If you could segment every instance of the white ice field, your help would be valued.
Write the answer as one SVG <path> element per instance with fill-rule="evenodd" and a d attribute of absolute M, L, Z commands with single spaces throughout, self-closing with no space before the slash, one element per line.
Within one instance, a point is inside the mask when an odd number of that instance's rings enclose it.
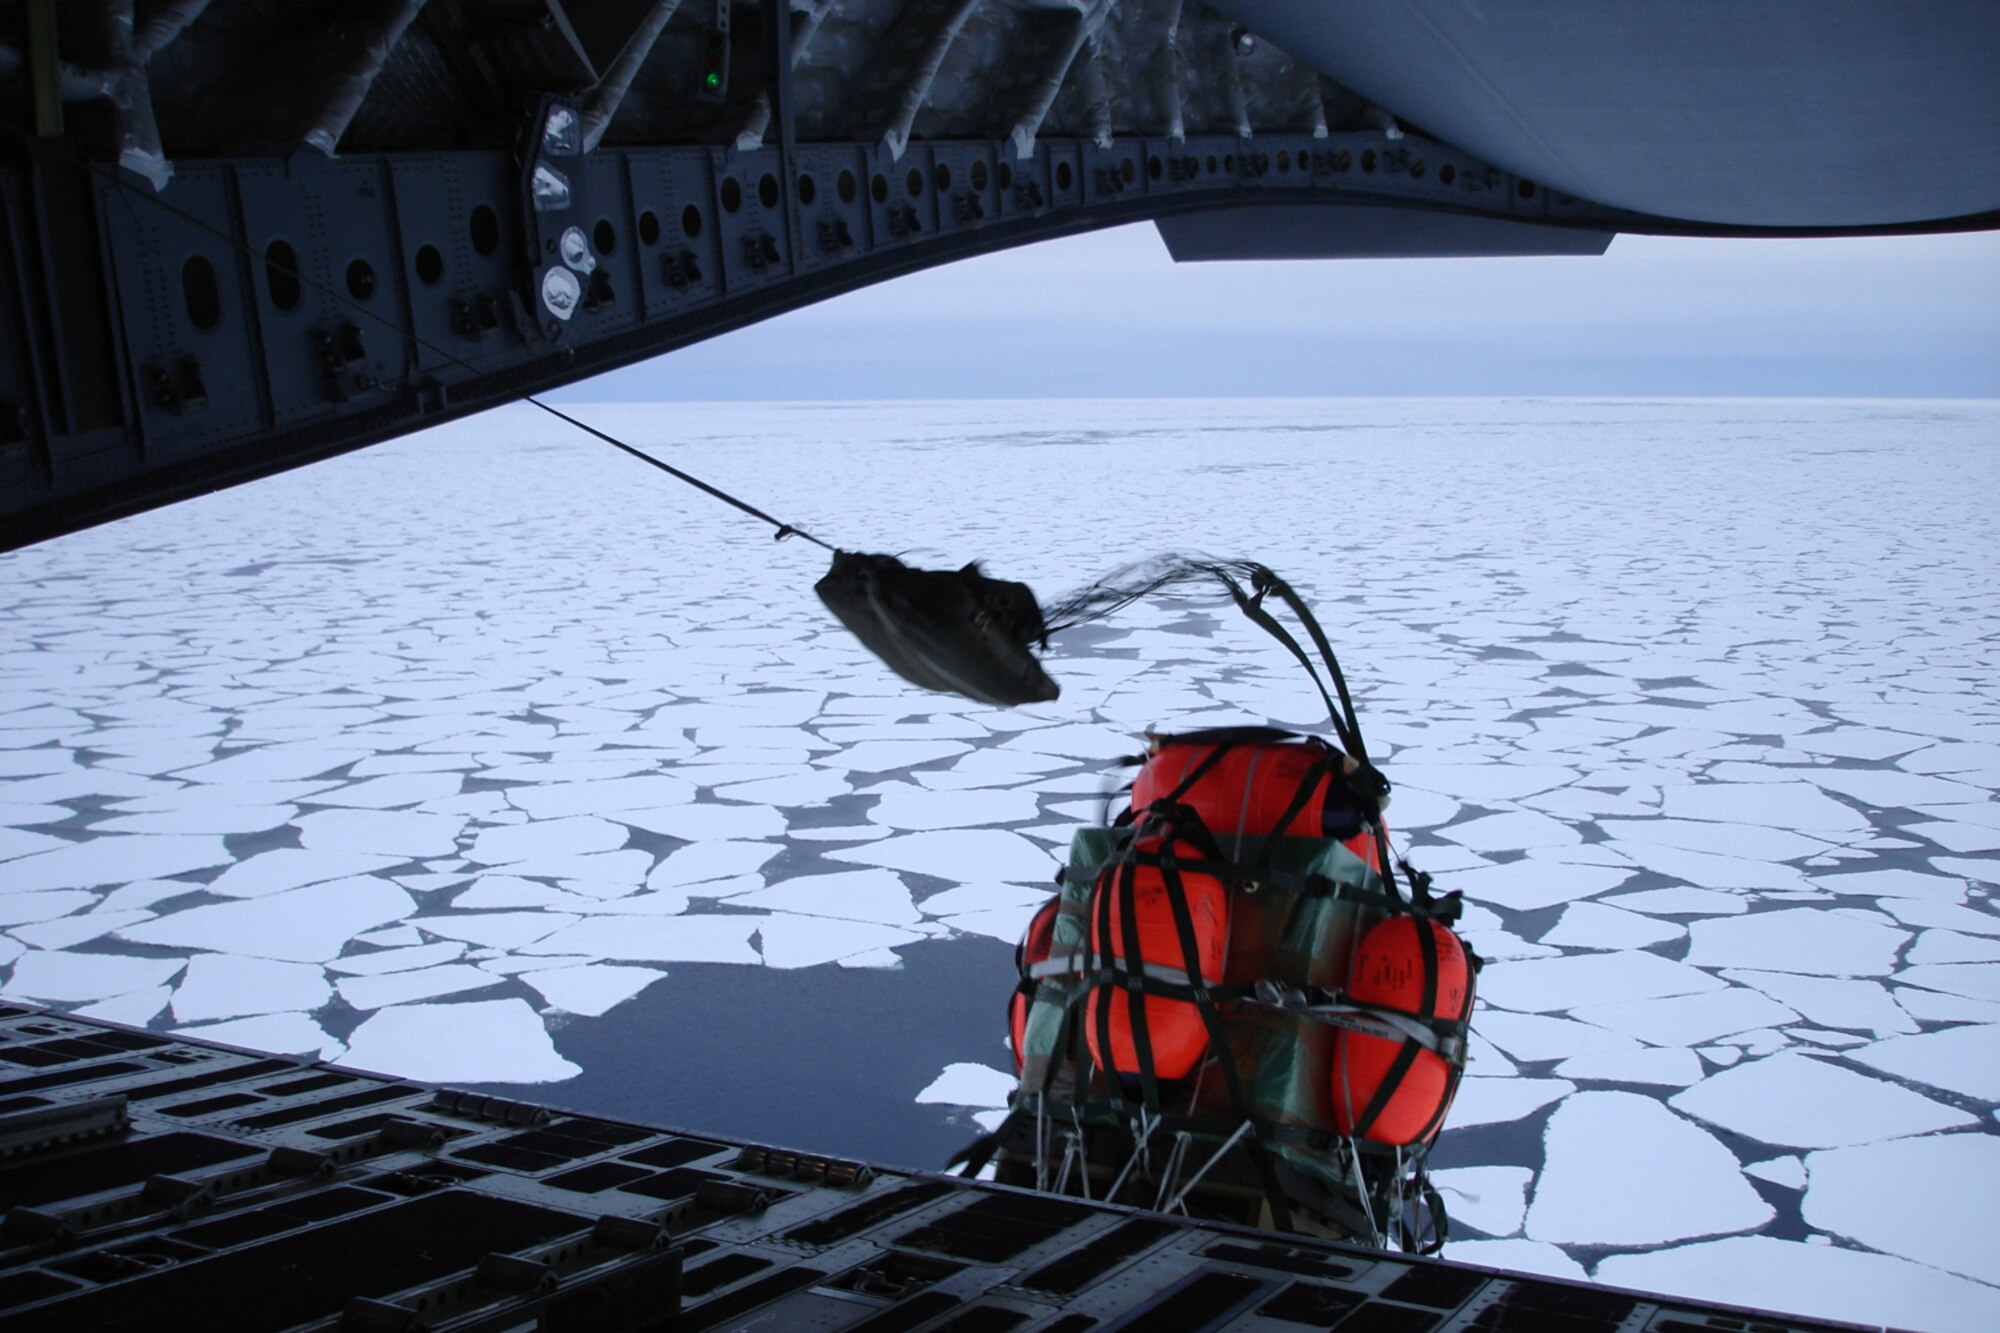
<path fill-rule="evenodd" d="M 954 565 L 972 558 L 1051 597 L 1134 557 L 1175 549 L 1265 560 L 1313 596 L 1359 694 L 1365 733 L 1398 791 L 1389 820 L 1418 863 L 1472 901 L 1469 938 L 1484 956 L 1477 1056 L 1436 1157 L 1457 1222 L 1450 1257 L 1922 1330 L 2000 1329 L 2000 910 L 2000 521 L 2000 404 L 1986 402 L 1308 401 L 598 407 L 581 414 L 839 544 Z M 905 689 L 829 620 L 809 590 L 825 558 L 532 411 L 518 407 L 0 558 L 0 996 L 435 1081 L 557 1084 L 580 1073 L 564 1045 L 677 986 L 680 965 L 891 970 L 971 936 L 1013 942 L 1075 824 L 1098 816 L 1106 769 L 1143 728 L 1322 720 L 1292 660 L 1209 594 L 1135 608 L 1051 655 L 1061 701 L 1008 713 Z M 998 992 L 991 1031 L 906 1094 L 976 1131 L 1011 1085 Z"/>

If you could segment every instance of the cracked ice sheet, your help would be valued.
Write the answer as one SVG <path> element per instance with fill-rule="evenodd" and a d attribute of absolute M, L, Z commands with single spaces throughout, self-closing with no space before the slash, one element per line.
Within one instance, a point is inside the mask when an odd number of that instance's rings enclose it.
<path fill-rule="evenodd" d="M 956 881 L 968 878 L 1044 882 L 1052 876 L 1057 863 L 1045 850 L 1017 834 L 999 830 L 954 830 L 914 833 L 886 838 L 865 846 L 826 853 L 828 859 L 901 870 Z"/>
<path fill-rule="evenodd" d="M 377 878 L 365 877 L 312 885 L 258 898 L 190 908 L 118 931 L 118 937 L 140 943 L 217 951 L 304 962 L 323 962 L 338 957 L 349 939 L 378 925 L 401 920 L 415 909 L 415 901 L 398 887 Z"/>
<path fill-rule="evenodd" d="M 882 869 L 794 877 L 751 892 L 731 896 L 731 906 L 898 926 L 914 926 L 923 919 L 900 875 Z"/>
<path fill-rule="evenodd" d="M 763 960 L 749 942 L 766 918 L 761 914 L 745 913 L 695 916 L 601 915 L 583 920 L 519 951 L 525 954 L 581 955 L 600 959 L 647 962 L 712 962 L 757 965 Z"/>
<path fill-rule="evenodd" d="M 1446 1198 L 1446 1207 L 1454 1232 L 1461 1223 L 1492 1237 L 1508 1237 L 1519 1231 L 1526 1211 L 1526 1191 L 1535 1174 L 1524 1167 L 1494 1166 L 1435 1170 L 1429 1173 L 1432 1182 Z"/>
<path fill-rule="evenodd" d="M 1528 1238 L 1560 1244 L 1624 1246 L 1652 1245 L 1757 1228 L 1773 1218 L 1773 1210 L 1743 1178 L 1736 1156 L 1710 1134 L 1647 1097 L 1625 1092 L 1582 1092 L 1567 1098 L 1551 1117 L 1546 1134 L 1547 1161 L 1537 1181 L 1524 1228 Z M 1603 1187 L 1610 1179 L 1619 1182 L 1616 1190 Z"/>
<path fill-rule="evenodd" d="M 1988 1333 L 2000 1325 L 2000 1290 L 1941 1272 L 1938 1268 L 1870 1252 L 1754 1235 L 1603 1259 L 1592 1274 L 1597 1281 L 1615 1286 L 1835 1320 L 1920 1329 L 1928 1333 Z"/>
<path fill-rule="evenodd" d="M 120 954 L 31 951 L 16 959 L 10 979 L 0 990 L 0 996 L 50 1002 L 97 1001 L 158 986 L 172 980 L 185 966 L 183 959 L 139 958 Z"/>
<path fill-rule="evenodd" d="M 583 1071 L 558 1054 L 540 1016 L 522 999 L 400 1005 L 376 1011 L 353 1031 L 340 1064 L 366 1071 L 436 1083 L 545 1083 L 568 1079 Z"/>
<path fill-rule="evenodd" d="M 1788 1051 L 1728 1068 L 1670 1099 L 1672 1107 L 1710 1123 L 1765 1143 L 1786 1147 L 1829 1148 L 1956 1128 L 1976 1123 L 1971 1116 L 1887 1081 L 1856 1073 L 1829 1061 Z"/>
<path fill-rule="evenodd" d="M 1589 954 L 1505 962 L 1480 978 L 1479 998 L 1495 1007 L 1531 1013 L 1545 1013 L 1573 1009 L 1586 1004 L 1608 1004 L 1702 992 L 1719 988 L 1727 984 L 1696 968 L 1643 952 L 1617 955 Z"/>
<path fill-rule="evenodd" d="M 1894 968 L 1897 950 L 1911 937 L 1908 932 L 1818 909 L 1794 908 L 1720 920 L 1698 921 L 1691 925 L 1687 962 L 1702 967 L 1739 967 L 1831 976 L 1884 976 Z"/>
<path fill-rule="evenodd" d="M 344 1049 L 340 1042 L 326 1033 L 313 1019 L 302 1013 L 280 1012 L 216 1023 L 172 1029 L 172 1033 L 271 1054 L 304 1056 L 325 1060 L 339 1059 Z"/>
<path fill-rule="evenodd" d="M 1492 904 L 1515 911 L 1527 911 L 1586 898 L 1608 891 L 1631 878 L 1633 870 L 1578 864 L 1532 856 L 1500 865 L 1452 872 L 1450 888 L 1461 890 L 1469 901 Z"/>
<path fill-rule="evenodd" d="M 543 996 L 552 1008 L 583 1017 L 597 1017 L 636 995 L 655 982 L 663 979 L 669 974 L 659 969 L 600 964 L 575 967 L 562 967 L 523 971 L 522 981 Z"/>
<path fill-rule="evenodd" d="M 1849 1058 L 1905 1079 L 1991 1104 L 2000 1102 L 2000 1024 L 1979 1024 L 1893 1038 L 1849 1051 Z"/>
<path fill-rule="evenodd" d="M 1911 1182 L 1931 1182 L 1944 1192 L 1978 1192 L 2000 1177 L 2000 1139 L 1986 1133 L 1955 1133 L 1814 1152 L 1807 1157 L 1808 1184 L 1802 1207 L 1806 1223 L 1868 1246 L 1987 1283 L 2000 1284 L 2000 1256 L 1987 1227 L 1979 1224 L 1984 1211 L 1958 1216 L 1942 1208 L 1935 1190 L 1911 1187 Z"/>
<path fill-rule="evenodd" d="M 220 954 L 200 954 L 191 959 L 172 997 L 174 1020 L 183 1024 L 286 1011 L 309 1011 L 318 1009 L 333 997 L 321 966 Z"/>

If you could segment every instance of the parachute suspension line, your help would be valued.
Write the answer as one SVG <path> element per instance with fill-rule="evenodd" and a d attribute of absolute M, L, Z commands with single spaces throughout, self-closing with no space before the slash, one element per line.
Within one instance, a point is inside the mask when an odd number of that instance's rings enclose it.
<path fill-rule="evenodd" d="M 1350 1135 L 1345 1138 L 1353 1165 L 1354 1177 L 1357 1187 L 1355 1193 L 1362 1206 L 1362 1211 L 1369 1230 L 1369 1243 L 1376 1248 L 1382 1248 L 1383 1236 L 1375 1218 L 1370 1189 L 1355 1138 Z"/>
<path fill-rule="evenodd" d="M 1211 1168 L 1252 1131 L 1252 1121 L 1246 1118 L 1231 1135 L 1195 1172 L 1161 1211 L 1170 1213 L 1177 1210 L 1186 1213 L 1185 1201 Z"/>
<path fill-rule="evenodd" d="M 113 184 L 124 196 L 141 198 L 185 223 L 219 239 L 251 264 L 262 264 L 281 274 L 289 272 L 293 280 L 377 323 L 399 339 L 406 340 L 462 369 L 477 375 L 480 370 L 450 350 L 402 328 L 383 315 L 330 284 L 323 283 L 259 252 L 226 231 L 148 191 L 128 183 L 114 170 L 109 171 L 76 153 L 72 155 L 77 164 Z M 719 488 L 665 462 L 528 394 L 521 400 L 578 429 L 775 528 L 777 541 L 796 535 L 830 552 L 839 548 L 795 526 L 782 521 Z"/>
<path fill-rule="evenodd" d="M 1163 1117 L 1156 1112 L 1151 1114 L 1142 1105 L 1139 1115 L 1139 1129 L 1135 1136 L 1134 1148 L 1124 1167 L 1107 1191 L 1106 1198 L 1114 1201 L 1133 1170 L 1146 1157 L 1150 1138 L 1163 1122 Z"/>
<path fill-rule="evenodd" d="M 1175 1132 L 1174 1142 L 1161 1173 L 1160 1185 L 1153 1204 L 1153 1210 L 1161 1212 L 1171 1211 L 1172 1206 L 1166 1202 L 1174 1190 L 1181 1172 L 1185 1169 L 1187 1156 L 1194 1137 L 1190 1132 L 1184 1130 Z"/>

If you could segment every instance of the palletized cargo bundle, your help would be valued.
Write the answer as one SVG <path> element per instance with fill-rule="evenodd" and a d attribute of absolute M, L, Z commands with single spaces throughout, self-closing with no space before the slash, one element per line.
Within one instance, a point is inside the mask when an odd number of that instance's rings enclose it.
<path fill-rule="evenodd" d="M 1390 787 L 1367 759 L 1351 699 L 1325 636 L 1295 592 L 1262 566 L 1247 566 L 1255 590 L 1247 594 L 1227 570 L 1211 567 L 1243 611 L 1301 660 L 1326 702 L 1338 741 L 1261 727 L 1148 737 L 1126 808 L 1109 826 L 1077 830 L 1057 893 L 1032 919 L 1017 955 L 1020 979 L 1009 1014 L 1020 1079 L 1006 1123 L 963 1156 L 969 1170 L 994 1160 L 1000 1181 L 1161 1209 L 1431 1252 L 1443 1243 L 1447 1219 L 1424 1169 L 1464 1070 L 1478 960 L 1453 932 L 1459 895 L 1433 895 L 1429 877 L 1392 858 L 1382 814 Z M 1340 697 L 1337 706 L 1303 647 L 1262 606 L 1274 591 L 1306 628 Z"/>
<path fill-rule="evenodd" d="M 1450 930 L 1459 899 L 1431 896 L 1427 878 L 1406 870 L 1405 893 L 1379 871 L 1387 846 L 1373 770 L 1324 741 L 1279 731 L 1243 729 L 1151 738 L 1128 808 L 1112 826 L 1077 831 L 1058 892 L 1033 919 L 1018 953 L 1021 977 L 1009 1014 L 1021 1080 L 1010 1117 L 994 1141 L 1001 1181 L 1260 1224 L 1430 1250 L 1443 1240 L 1444 1214 L 1423 1169 L 1462 1073 L 1477 961 Z"/>

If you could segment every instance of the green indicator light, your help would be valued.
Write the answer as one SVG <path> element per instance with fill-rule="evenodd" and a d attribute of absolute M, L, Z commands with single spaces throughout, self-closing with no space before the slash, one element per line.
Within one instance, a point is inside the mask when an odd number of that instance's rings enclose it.
<path fill-rule="evenodd" d="M 705 77 L 705 83 L 710 88 L 719 88 L 721 81 L 720 73 L 715 72 L 709 72 Z"/>

